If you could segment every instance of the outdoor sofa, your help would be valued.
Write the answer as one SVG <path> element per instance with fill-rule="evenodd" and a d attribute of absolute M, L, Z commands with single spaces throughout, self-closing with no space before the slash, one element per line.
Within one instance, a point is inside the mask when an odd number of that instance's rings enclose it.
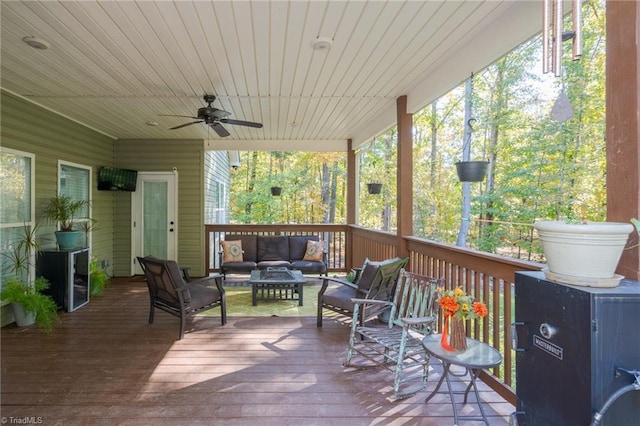
<path fill-rule="evenodd" d="M 325 244 L 316 235 L 243 235 L 227 234 L 220 244 L 220 270 L 223 275 L 232 274 L 250 274 L 252 270 L 258 269 L 262 270 L 271 267 L 286 267 L 290 269 L 299 270 L 304 274 L 327 274 L 327 257 Z"/>

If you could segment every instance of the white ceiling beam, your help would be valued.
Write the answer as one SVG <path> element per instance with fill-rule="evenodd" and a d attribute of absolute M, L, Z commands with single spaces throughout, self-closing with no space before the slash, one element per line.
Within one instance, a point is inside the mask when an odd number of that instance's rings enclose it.
<path fill-rule="evenodd" d="M 288 140 L 227 140 L 204 140 L 204 146 L 205 150 L 240 151 L 296 151 L 319 152 L 347 152 L 347 140 L 306 140 L 302 141 Z"/>

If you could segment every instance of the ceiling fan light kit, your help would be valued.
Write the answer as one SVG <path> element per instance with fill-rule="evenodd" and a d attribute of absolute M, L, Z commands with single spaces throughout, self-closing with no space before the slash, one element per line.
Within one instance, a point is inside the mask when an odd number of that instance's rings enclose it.
<path fill-rule="evenodd" d="M 230 134 L 222 125 L 222 123 L 226 124 L 237 125 L 256 128 L 261 128 L 263 127 L 262 123 L 252 122 L 227 118 L 232 113 L 213 107 L 211 104 L 215 101 L 216 97 L 213 95 L 204 95 L 204 100 L 208 106 L 199 108 L 197 112 L 197 116 L 171 115 L 163 114 L 158 114 L 162 116 L 183 117 L 197 120 L 170 128 L 170 130 L 176 130 L 193 124 L 204 123 L 208 125 L 221 137 L 229 136 Z"/>

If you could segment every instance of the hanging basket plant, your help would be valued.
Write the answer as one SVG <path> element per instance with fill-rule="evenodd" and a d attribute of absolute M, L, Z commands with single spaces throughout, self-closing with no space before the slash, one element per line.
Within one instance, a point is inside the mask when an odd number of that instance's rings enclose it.
<path fill-rule="evenodd" d="M 382 183 L 367 183 L 367 189 L 369 194 L 380 194 L 381 192 L 382 187 Z"/>
<path fill-rule="evenodd" d="M 462 161 L 455 163 L 456 167 L 458 176 L 461 182 L 479 182 L 483 180 L 486 176 L 488 166 L 489 162 L 485 160 L 480 161 Z"/>
<path fill-rule="evenodd" d="M 281 194 L 282 188 L 277 186 L 274 186 L 270 188 L 271 194 L 273 196 L 280 196 Z"/>

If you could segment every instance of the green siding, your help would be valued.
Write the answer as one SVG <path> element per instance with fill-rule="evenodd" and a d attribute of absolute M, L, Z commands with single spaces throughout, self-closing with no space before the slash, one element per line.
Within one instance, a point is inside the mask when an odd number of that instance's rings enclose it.
<path fill-rule="evenodd" d="M 11 94 L 1 91 L 0 96 L 0 121 L 2 125 L 0 144 L 5 147 L 35 154 L 35 198 L 36 220 L 39 221 L 42 205 L 57 191 L 57 177 L 58 159 L 92 167 L 92 186 L 91 190 L 92 216 L 98 221 L 92 237 L 92 255 L 113 265 L 113 233 L 114 197 L 113 193 L 96 190 L 97 169 L 101 166 L 109 166 L 114 164 L 113 145 L 114 141 L 110 138 Z M 40 231 L 42 248 L 56 247 L 52 226 L 43 226 Z M 3 309 L 3 323 L 6 316 Z"/>
<path fill-rule="evenodd" d="M 42 205 L 57 191 L 57 177 L 58 159 L 92 167 L 92 186 L 91 190 L 92 214 L 97 221 L 98 229 L 93 231 L 92 254 L 102 260 L 107 260 L 111 265 L 113 256 L 113 219 L 114 199 L 111 193 L 96 190 L 97 171 L 100 166 L 113 165 L 113 140 L 108 137 L 33 104 L 5 92 L 1 92 L 1 109 L 2 137 L 0 142 L 3 146 L 35 154 L 35 197 L 36 217 L 39 221 Z M 52 226 L 44 226 L 41 231 L 43 246 L 55 247 Z M 34 121 L 33 117 L 40 118 Z"/>
<path fill-rule="evenodd" d="M 175 166 L 178 171 L 178 261 L 181 266 L 190 267 L 193 276 L 204 276 L 204 208 L 203 204 L 204 180 L 203 174 L 204 164 L 204 140 L 120 140 L 115 143 L 115 166 L 147 172 L 170 172 Z M 131 199 L 130 194 L 128 198 L 116 197 L 116 221 L 114 273 L 118 276 L 130 276 L 132 258 L 131 251 Z"/>
<path fill-rule="evenodd" d="M 98 222 L 93 234 L 92 247 L 94 256 L 109 263 L 108 273 L 113 276 L 129 276 L 131 269 L 131 227 L 130 222 L 131 194 L 122 192 L 97 191 L 97 172 L 101 166 L 112 166 L 145 171 L 169 171 L 176 166 L 179 172 L 178 183 L 179 206 L 178 211 L 179 229 L 178 260 L 182 265 L 190 267 L 194 276 L 204 274 L 204 224 L 203 192 L 204 144 L 202 140 L 121 140 L 117 141 L 11 94 L 1 91 L 1 116 L 2 130 L 0 145 L 35 154 L 36 198 L 36 218 L 43 203 L 56 191 L 57 179 L 57 161 L 62 160 L 92 167 L 92 215 Z M 41 232 L 46 244 L 55 245 L 51 227 L 44 227 Z M 34 121 L 32 117 L 45 118 Z"/>

